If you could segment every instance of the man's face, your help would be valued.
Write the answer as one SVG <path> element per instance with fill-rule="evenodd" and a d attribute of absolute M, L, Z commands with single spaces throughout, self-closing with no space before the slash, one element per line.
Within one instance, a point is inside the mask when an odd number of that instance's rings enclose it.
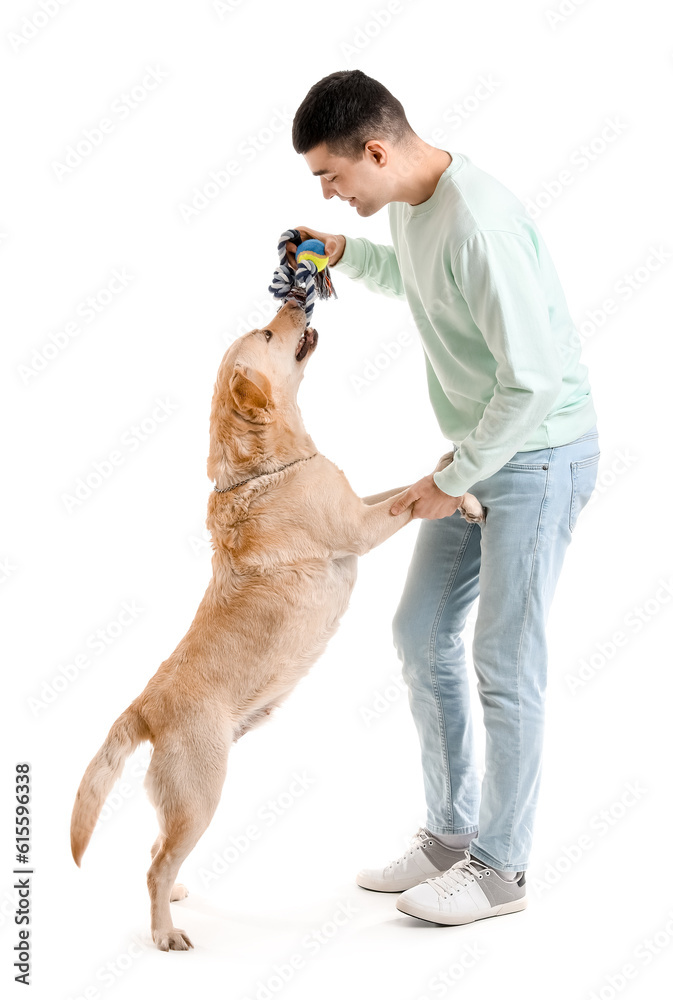
<path fill-rule="evenodd" d="M 366 217 L 376 213 L 391 200 L 387 195 L 389 179 L 385 170 L 390 161 L 388 151 L 384 144 L 372 141 L 367 144 L 360 159 L 354 160 L 329 153 L 325 144 L 317 145 L 303 155 L 312 173 L 319 176 L 325 198 L 330 199 L 335 195 L 355 208 L 359 215 Z"/>

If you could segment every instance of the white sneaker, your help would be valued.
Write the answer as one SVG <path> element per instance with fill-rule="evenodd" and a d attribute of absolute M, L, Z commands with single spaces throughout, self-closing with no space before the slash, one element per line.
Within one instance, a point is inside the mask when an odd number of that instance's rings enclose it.
<path fill-rule="evenodd" d="M 451 925 L 463 924 L 487 917 L 519 911 L 527 907 L 525 872 L 517 873 L 518 877 L 512 881 L 504 879 L 490 866 L 469 855 L 466 849 L 464 859 L 439 876 L 433 877 L 402 894 L 396 901 L 396 907 L 405 913 L 430 922 Z"/>
<path fill-rule="evenodd" d="M 399 858 L 391 862 L 382 869 L 363 869 L 356 875 L 356 884 L 367 889 L 386 892 L 402 892 L 440 874 L 450 868 L 457 862 L 465 858 L 467 849 L 454 850 L 439 844 L 425 828 L 421 827 L 413 836 L 411 847 Z"/>

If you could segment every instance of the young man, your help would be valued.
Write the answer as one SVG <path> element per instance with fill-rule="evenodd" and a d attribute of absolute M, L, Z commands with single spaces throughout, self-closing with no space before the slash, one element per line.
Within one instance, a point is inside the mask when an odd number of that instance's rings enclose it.
<path fill-rule="evenodd" d="M 547 666 L 546 621 L 564 557 L 578 517 L 595 487 L 599 449 L 595 410 L 577 335 L 555 268 L 538 229 L 516 196 L 462 153 L 440 150 L 422 141 L 410 127 L 401 104 L 382 85 L 359 70 L 333 72 L 312 87 L 295 115 L 291 139 L 329 198 L 338 195 L 366 218 L 387 205 L 393 245 L 296 228 L 325 242 L 331 266 L 374 291 L 407 300 L 422 341 L 431 403 L 443 434 L 455 443 L 454 462 L 407 488 L 392 514 L 414 503 L 414 516 L 422 519 L 400 604 L 393 619 L 393 636 L 420 741 L 427 816 L 406 854 L 379 870 L 361 870 L 356 881 L 365 888 L 401 893 L 396 906 L 406 913 L 439 923 L 458 924 L 526 907 L 525 880 L 540 782 Z M 472 651 L 486 734 L 484 779 L 478 784 L 462 632 L 469 610 L 480 595 Z M 466 523 L 455 511 L 468 490 L 487 508 L 483 524 Z"/>

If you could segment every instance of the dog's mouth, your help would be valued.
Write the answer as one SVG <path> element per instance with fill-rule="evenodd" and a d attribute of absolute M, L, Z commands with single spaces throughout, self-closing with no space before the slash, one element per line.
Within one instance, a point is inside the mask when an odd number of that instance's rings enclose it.
<path fill-rule="evenodd" d="M 298 362 L 303 360 L 307 355 L 311 351 L 316 347 L 318 339 L 318 332 L 312 327 L 307 327 L 298 343 L 295 353 L 295 357 Z"/>

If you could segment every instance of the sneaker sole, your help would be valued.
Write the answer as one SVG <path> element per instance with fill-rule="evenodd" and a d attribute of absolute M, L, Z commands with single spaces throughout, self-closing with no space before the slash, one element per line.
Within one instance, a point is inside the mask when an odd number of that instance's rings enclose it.
<path fill-rule="evenodd" d="M 402 912 L 427 921 L 447 925 L 459 925 L 473 922 L 479 919 L 520 911 L 527 907 L 527 896 L 520 899 L 511 901 L 497 907 L 493 907 L 487 912 L 474 915 L 466 915 L 462 917 L 456 915 L 449 917 L 435 911 L 431 911 L 427 908 L 406 900 L 399 899 L 396 904 L 397 908 Z"/>
<path fill-rule="evenodd" d="M 368 890 L 382 892 L 401 892 L 414 887 L 420 884 L 431 876 L 425 876 L 425 878 L 401 880 L 397 881 L 393 884 L 389 881 L 383 881 L 369 878 L 363 875 L 358 875 L 355 880 L 357 885 Z"/>

